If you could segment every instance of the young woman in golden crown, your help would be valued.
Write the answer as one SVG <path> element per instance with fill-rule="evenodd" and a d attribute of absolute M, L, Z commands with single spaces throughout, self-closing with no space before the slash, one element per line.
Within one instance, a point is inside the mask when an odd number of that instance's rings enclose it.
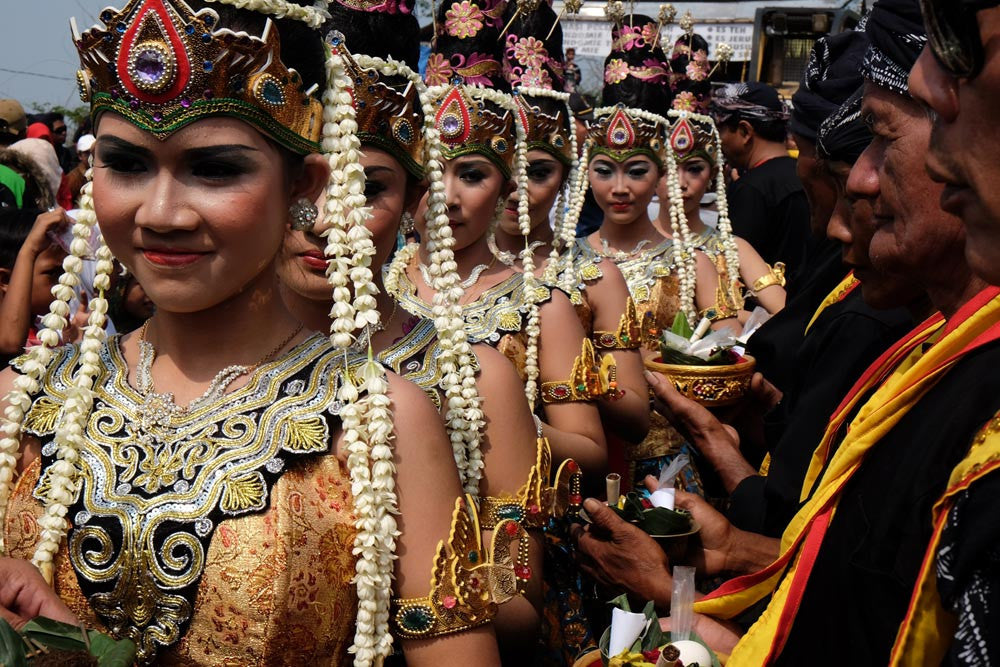
<path fill-rule="evenodd" d="M 479 502 L 481 526 L 489 537 L 500 516 L 518 517 L 533 536 L 523 577 L 527 582 L 525 595 L 502 606 L 494 624 L 506 660 L 516 659 L 518 649 L 532 646 L 526 639 L 538 632 L 542 554 L 538 531 L 555 510 L 579 503 L 579 473 L 575 461 L 562 462 L 555 474 L 561 493 L 549 486 L 553 468 L 547 440 L 536 437 L 536 427 L 518 375 L 504 356 L 487 344 L 468 344 L 461 312 L 462 290 L 454 267 L 438 278 L 450 287 L 435 297 L 432 317 L 416 318 L 397 306 L 382 287 L 382 274 L 373 275 L 380 311 L 387 313 L 379 327 L 367 331 L 377 360 L 422 387 L 438 405 L 452 441 L 454 457 L 466 489 Z M 383 266 L 393 254 L 401 227 L 431 183 L 427 235 L 438 246 L 442 264 L 454 266 L 451 248 L 454 244 L 440 189 L 441 162 L 428 156 L 441 153 L 438 131 L 425 117 L 428 106 L 425 86 L 415 71 L 419 45 L 418 28 L 410 3 L 330 4 L 330 40 L 342 40 L 349 47 L 348 76 L 354 85 L 354 103 L 362 152 L 359 161 L 365 171 L 365 199 L 372 213 L 366 223 L 374 238 L 373 266 Z M 283 299 L 302 321 L 318 325 L 325 321 L 333 305 L 326 273 L 337 269 L 329 265 L 322 251 L 333 229 L 323 216 L 312 225 L 289 231 L 278 267 Z"/>
<path fill-rule="evenodd" d="M 610 390 L 606 369 L 603 377 L 567 297 L 543 285 L 532 272 L 520 273 L 499 262 L 488 247 L 489 231 L 500 215 L 508 194 L 525 179 L 527 144 L 518 136 L 513 98 L 501 90 L 509 89 L 501 74 L 502 49 L 499 40 L 504 2 L 481 3 L 457 2 L 439 7 L 435 51 L 431 54 L 425 77 L 429 87 L 431 119 L 441 138 L 444 163 L 441 182 L 431 184 L 430 195 L 443 186 L 444 206 L 439 213 L 429 210 L 430 198 L 424 198 L 415 218 L 422 242 L 400 249 L 385 273 L 385 285 L 403 310 L 422 319 L 432 316 L 435 300 L 455 289 L 440 278 L 456 267 L 464 294 L 459 305 L 468 340 L 496 347 L 513 362 L 523 380 L 523 391 L 539 416 L 541 432 L 549 441 L 555 463 L 574 458 L 589 479 L 600 480 L 606 465 L 606 447 L 595 399 Z M 440 242 L 432 236 L 432 215 L 444 215 L 454 244 L 452 261 L 442 255 Z"/>
<path fill-rule="evenodd" d="M 504 39 L 504 74 L 516 93 L 517 117 L 528 142 L 526 188 L 530 229 L 527 239 L 538 278 L 569 293 L 580 320 L 597 353 L 607 355 L 615 361 L 618 393 L 597 401 L 608 436 L 639 443 L 648 431 L 649 407 L 639 351 L 638 321 L 628 303 L 628 288 L 619 270 L 608 262 L 600 270 L 585 277 L 577 276 L 560 252 L 574 243 L 573 230 L 564 214 L 570 197 L 580 196 L 576 135 L 567 93 L 561 92 L 563 75 L 562 34 L 555 12 L 544 2 L 531 12 L 509 3 L 504 20 L 509 26 Z M 504 212 L 495 230 L 494 253 L 499 261 L 518 270 L 526 240 L 520 227 L 520 191 L 513 191 L 507 200 Z"/>
<path fill-rule="evenodd" d="M 399 638 L 409 665 L 438 665 L 458 655 L 475 655 L 479 664 L 500 665 L 491 621 L 499 604 L 525 590 L 524 530 L 516 520 L 497 523 L 493 545 L 483 545 L 475 503 L 466 501 L 435 406 L 421 389 L 358 358 L 357 328 L 379 326 L 369 259 L 374 254 L 361 194 L 364 186 L 345 52 L 326 50 L 316 29 L 328 15 L 324 9 L 276 0 L 238 3 L 132 0 L 124 8 L 103 10 L 100 25 L 73 36 L 81 55 L 80 92 L 92 107 L 99 142 L 71 252 L 37 346 L 0 375 L 4 415 L 0 454 L 0 500 L 5 554 L 33 562 L 80 621 L 136 643 L 141 664 L 379 664 Z M 314 202 L 326 187 L 326 218 L 333 221 L 328 249 L 334 301 L 331 337 L 307 331 L 279 298 L 274 264 L 289 226 L 306 227 L 318 217 Z M 138 333 L 105 339 L 103 327 L 113 257 L 136 275 L 158 310 Z M 89 326 L 80 345 L 58 347 L 91 229 L 99 219 L 102 236 Z"/>

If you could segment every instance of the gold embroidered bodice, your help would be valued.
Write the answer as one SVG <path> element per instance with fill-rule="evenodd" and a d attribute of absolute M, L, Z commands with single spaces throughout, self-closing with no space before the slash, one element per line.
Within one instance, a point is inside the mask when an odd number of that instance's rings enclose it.
<path fill-rule="evenodd" d="M 335 396 L 343 375 L 343 356 L 318 333 L 254 373 L 247 385 L 206 406 L 158 420 L 141 411 L 142 398 L 127 382 L 128 370 L 115 336 L 102 349 L 93 410 L 86 427 L 86 445 L 80 453 L 81 489 L 67 516 L 72 526 L 57 559 L 57 590 L 82 618 L 137 642 L 141 662 L 174 665 L 342 664 L 352 638 L 355 611 L 352 500 L 349 477 L 342 461 L 329 452 L 340 408 Z M 26 418 L 25 429 L 42 440 L 42 459 L 32 463 L 16 485 L 4 529 L 11 556 L 30 558 L 38 538 L 38 521 L 54 452 L 53 430 L 78 353 L 74 346 L 60 350 Z"/>
<path fill-rule="evenodd" d="M 433 321 L 426 318 L 420 318 L 398 339 L 385 349 L 378 351 L 376 357 L 381 364 L 414 383 L 425 391 L 440 411 L 442 403 L 443 391 L 443 372 L 440 366 L 439 358 L 441 350 Z"/>
<path fill-rule="evenodd" d="M 673 240 L 666 239 L 657 245 L 645 248 L 621 261 L 613 260 L 625 279 L 640 319 L 649 314 L 658 331 L 671 326 L 680 306 L 680 290 L 672 254 Z M 599 263 L 604 259 L 591 245 L 587 239 L 577 239 L 575 262 L 582 279 L 599 271 Z"/>

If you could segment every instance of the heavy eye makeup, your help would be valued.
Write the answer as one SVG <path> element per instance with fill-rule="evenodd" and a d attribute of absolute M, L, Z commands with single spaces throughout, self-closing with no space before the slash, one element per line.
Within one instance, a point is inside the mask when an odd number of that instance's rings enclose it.
<path fill-rule="evenodd" d="M 615 173 L 615 167 L 606 160 L 600 160 L 593 163 L 591 168 L 597 176 L 603 179 L 608 179 Z"/>
<path fill-rule="evenodd" d="M 465 183 L 474 185 L 485 181 L 492 173 L 491 166 L 488 162 L 477 160 L 475 161 L 464 161 L 456 165 L 455 172 L 459 179 Z"/>
<path fill-rule="evenodd" d="M 254 159 L 254 154 L 259 152 L 256 148 L 242 145 L 219 145 L 196 148 L 184 151 L 181 156 L 185 169 L 194 177 L 208 182 L 225 183 L 256 172 L 260 167 L 258 161 Z M 136 176 L 149 170 L 154 161 L 153 154 L 145 148 L 112 136 L 102 136 L 99 140 L 97 154 L 99 168 L 105 168 L 120 176 Z"/>
<path fill-rule="evenodd" d="M 530 163 L 526 170 L 526 174 L 529 179 L 534 182 L 539 183 L 547 181 L 558 167 L 552 160 L 538 160 Z"/>

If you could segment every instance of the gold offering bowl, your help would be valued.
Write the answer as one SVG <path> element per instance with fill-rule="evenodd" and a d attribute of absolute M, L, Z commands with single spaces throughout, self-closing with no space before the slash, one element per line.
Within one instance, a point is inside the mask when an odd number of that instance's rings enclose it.
<path fill-rule="evenodd" d="M 709 366 L 705 365 L 682 365 L 661 363 L 660 357 L 645 360 L 646 369 L 664 374 L 669 378 L 680 393 L 686 397 L 696 401 L 707 407 L 714 407 L 730 405 L 739 401 L 747 393 L 755 367 L 755 359 L 751 356 L 745 356 L 744 361 L 734 364 Z"/>

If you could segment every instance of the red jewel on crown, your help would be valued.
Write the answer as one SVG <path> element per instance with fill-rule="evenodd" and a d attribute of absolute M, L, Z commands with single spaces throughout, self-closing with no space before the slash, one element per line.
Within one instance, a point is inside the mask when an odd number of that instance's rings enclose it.
<path fill-rule="evenodd" d="M 691 126 L 686 118 L 681 118 L 671 133 L 670 138 L 670 144 L 674 151 L 680 154 L 688 152 L 694 146 L 694 135 Z"/>
<path fill-rule="evenodd" d="M 123 36 L 116 64 L 119 78 L 128 92 L 141 101 L 156 104 L 166 103 L 177 97 L 188 85 L 191 75 L 191 65 L 181 37 L 178 33 L 168 9 L 161 0 L 146 0 L 140 9 L 137 17 L 126 30 Z"/>
<path fill-rule="evenodd" d="M 607 138 L 608 144 L 616 148 L 625 148 L 634 144 L 636 135 L 630 119 L 622 109 L 617 109 L 608 125 Z"/>

